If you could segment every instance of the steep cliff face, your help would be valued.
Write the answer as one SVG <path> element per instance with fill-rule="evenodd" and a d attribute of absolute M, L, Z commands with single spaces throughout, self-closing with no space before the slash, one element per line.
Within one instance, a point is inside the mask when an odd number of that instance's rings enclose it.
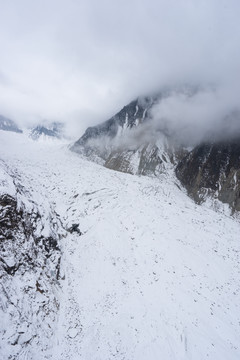
<path fill-rule="evenodd" d="M 240 211 L 240 179 L 240 139 L 233 141 L 203 143 L 194 147 L 191 151 L 185 147 L 189 145 L 193 146 L 191 139 L 184 139 L 184 147 L 181 142 L 179 134 L 173 133 L 164 127 L 164 118 L 158 123 L 152 119 L 153 107 L 163 99 L 168 97 L 171 92 L 166 92 L 151 98 L 140 98 L 126 106 L 112 118 L 102 124 L 87 129 L 84 135 L 72 146 L 71 150 L 83 154 L 108 168 L 126 173 L 151 176 L 158 176 L 166 172 L 172 176 L 175 170 L 177 177 L 193 199 L 198 203 L 205 201 L 208 195 L 230 205 L 233 210 Z M 187 96 L 191 97 L 196 89 L 190 89 Z"/>
<path fill-rule="evenodd" d="M 83 147 L 86 149 L 90 148 L 94 148 L 94 141 L 106 137 L 112 139 L 122 132 L 127 129 L 132 128 L 142 122 L 146 119 L 148 115 L 147 111 L 151 107 L 154 100 L 151 98 L 140 98 L 133 101 L 122 109 L 110 119 L 99 125 L 92 127 L 87 128 L 83 136 L 73 145 L 72 150 L 77 152 L 81 152 L 84 150 Z"/>
<path fill-rule="evenodd" d="M 169 171 L 173 171 L 178 162 L 188 151 L 182 148 L 175 146 L 171 143 L 170 139 L 166 138 L 163 134 L 159 134 L 159 139 L 154 142 L 147 142 L 140 145 L 133 149 L 119 149 L 111 152 L 104 164 L 105 167 L 115 170 L 132 174 L 150 176 L 158 176 Z"/>
<path fill-rule="evenodd" d="M 240 211 L 240 140 L 228 143 L 202 144 L 193 149 L 193 150 L 180 161 L 176 168 L 176 174 L 178 178 L 186 188 L 191 196 L 199 203 L 205 200 L 206 196 L 210 195 L 219 200 L 230 205 L 233 210 Z"/>
<path fill-rule="evenodd" d="M 148 144 L 142 146 L 136 150 L 131 150 L 113 151 L 108 158 L 105 163 L 105 167 L 119 171 L 128 173 L 133 174 L 150 175 L 154 174 L 155 175 L 160 171 L 163 165 L 163 161 L 159 152 L 158 146 Z"/>
<path fill-rule="evenodd" d="M 160 95 L 153 97 L 139 98 L 123 108 L 120 112 L 107 121 L 97 126 L 88 128 L 82 137 L 72 146 L 71 150 L 85 155 L 91 159 L 111 169 L 132 174 L 155 175 L 165 171 L 168 167 L 176 164 L 176 160 L 183 152 L 174 147 L 170 138 L 160 131 L 156 136 L 156 131 L 151 129 L 150 120 L 151 122 L 151 109 L 156 102 L 159 101 Z"/>

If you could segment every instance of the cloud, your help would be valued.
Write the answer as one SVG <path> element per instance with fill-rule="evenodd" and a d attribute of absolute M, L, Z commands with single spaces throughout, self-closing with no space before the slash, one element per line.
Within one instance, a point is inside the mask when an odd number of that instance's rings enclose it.
<path fill-rule="evenodd" d="M 173 91 L 167 97 L 163 97 L 151 110 L 152 123 L 152 127 L 167 134 L 175 139 L 176 141 L 191 145 L 198 143 L 205 140 L 219 140 L 236 138 L 240 136 L 240 110 L 239 93 L 236 88 L 226 87 L 216 88 L 209 87 L 201 88 L 182 88 L 177 91 Z"/>
<path fill-rule="evenodd" d="M 0 113 L 13 118 L 23 124 L 32 124 L 44 119 L 64 121 L 76 133 L 81 133 L 86 127 L 107 119 L 121 107 L 139 95 L 149 93 L 165 86 L 172 86 L 183 83 L 205 84 L 214 83 L 219 89 L 232 88 L 236 89 L 236 80 L 240 73 L 240 49 L 239 45 L 240 29 L 239 15 L 240 5 L 238 0 L 150 0 L 124 0 L 120 2 L 115 0 L 49 0 L 35 2 L 28 0 L 16 0 L 8 1 L 0 0 L 1 9 L 0 18 L 0 47 L 1 51 L 0 66 Z"/>

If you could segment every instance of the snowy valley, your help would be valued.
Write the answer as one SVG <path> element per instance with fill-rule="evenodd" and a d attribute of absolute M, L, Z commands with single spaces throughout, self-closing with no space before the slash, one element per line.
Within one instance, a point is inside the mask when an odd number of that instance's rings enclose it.
<path fill-rule="evenodd" d="M 115 1 L 107 0 L 42 0 L 0 0 L 0 297 L 0 360 L 240 360 L 240 59 L 240 1 L 236 0 L 170 0 Z"/>
<path fill-rule="evenodd" d="M 240 359 L 240 263 L 239 220 L 236 212 L 233 216 L 228 206 L 221 203 L 216 199 L 198 205 L 189 197 L 177 178 L 171 166 L 157 176 L 149 177 L 118 172 L 89 161 L 83 156 L 70 151 L 67 141 L 59 139 L 52 141 L 34 141 L 23 134 L 0 131 L 0 170 L 1 223 L 6 222 L 7 215 L 12 224 L 5 223 L 9 236 L 1 235 L 1 250 L 0 359 L 74 359 L 95 360 L 116 359 L 120 360 L 189 359 Z M 68 231 L 73 224 L 78 224 L 82 234 Z M 12 219 L 17 216 L 16 225 Z"/>

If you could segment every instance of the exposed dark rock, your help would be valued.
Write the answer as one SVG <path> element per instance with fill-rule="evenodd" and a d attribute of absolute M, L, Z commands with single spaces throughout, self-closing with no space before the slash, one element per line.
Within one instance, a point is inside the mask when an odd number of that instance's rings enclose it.
<path fill-rule="evenodd" d="M 72 226 L 67 230 L 71 233 L 75 232 L 78 233 L 80 235 L 82 235 L 82 233 L 79 228 L 79 224 L 72 224 Z"/>
<path fill-rule="evenodd" d="M 35 234 L 38 223 L 42 220 L 40 215 L 36 210 L 29 214 L 23 207 L 18 205 L 17 199 L 7 194 L 0 196 L 0 250 L 2 254 L 6 251 L 9 246 L 12 248 L 16 248 L 16 253 L 14 254 L 16 258 L 16 262 L 14 266 L 9 266 L 4 258 L 6 256 L 2 256 L 1 260 L 3 264 L 3 268 L 10 274 L 16 272 L 21 265 L 30 267 L 34 266 L 33 256 L 36 261 L 36 255 L 40 252 L 44 255 L 48 257 L 50 253 L 54 251 L 60 255 L 60 251 L 57 238 L 52 236 L 46 237 L 42 236 L 40 237 Z M 18 252 L 27 241 L 29 246 L 31 243 L 32 250 L 30 253 L 26 251 Z M 42 253 L 42 249 L 46 252 Z M 8 242 L 11 241 L 12 245 Z M 19 249 L 17 251 L 18 245 Z"/>
<path fill-rule="evenodd" d="M 166 171 L 176 168 L 176 176 L 187 189 L 189 194 L 196 202 L 200 203 L 205 200 L 207 195 L 226 203 L 234 210 L 240 211 L 240 201 L 239 197 L 240 187 L 239 183 L 240 171 L 240 139 L 224 142 L 205 143 L 197 146 L 190 152 L 184 147 L 189 145 L 186 139 L 183 146 L 175 133 L 171 134 L 168 129 L 164 127 L 164 121 L 156 126 L 151 130 L 151 109 L 158 101 L 169 96 L 172 92 L 167 90 L 151 98 L 140 98 L 132 102 L 109 120 L 99 125 L 87 129 L 83 136 L 74 144 L 71 150 L 84 154 L 91 160 L 96 161 L 108 168 L 119 171 L 133 174 L 157 176 Z M 200 89 L 187 87 L 175 90 L 190 97 Z M 145 134 L 146 129 L 153 135 L 150 139 Z M 223 137 L 218 134 L 218 139 L 222 139 Z"/>
<path fill-rule="evenodd" d="M 154 105 L 163 99 L 168 97 L 172 94 L 178 93 L 187 95 L 189 97 L 198 92 L 199 88 L 195 86 L 181 86 L 173 89 L 165 88 L 160 91 L 155 93 L 150 96 L 143 96 L 138 98 L 122 108 L 121 110 L 108 120 L 98 125 L 88 128 L 80 139 L 74 143 L 70 150 L 90 156 L 94 153 L 96 153 L 106 161 L 112 151 L 103 151 L 104 143 L 106 140 L 110 140 L 119 135 L 121 136 L 122 130 L 131 129 L 152 119 L 151 112 Z M 168 136 L 168 130 L 163 123 L 158 130 L 163 134 Z M 130 150 L 125 148 L 124 150 Z"/>
<path fill-rule="evenodd" d="M 145 97 L 147 98 L 140 98 L 131 102 L 111 118 L 99 125 L 92 127 L 87 128 L 83 136 L 72 146 L 71 150 L 77 152 L 83 152 L 89 154 L 91 150 L 95 150 L 95 145 L 94 141 L 106 137 L 112 139 L 118 134 L 119 129 L 128 128 L 132 128 L 148 118 L 148 111 L 151 107 L 154 99 Z"/>
<path fill-rule="evenodd" d="M 15 234 L 20 232 L 27 238 L 29 237 L 32 231 L 31 227 L 28 221 L 24 221 L 23 209 L 18 209 L 16 199 L 6 194 L 0 197 L 0 240 L 5 238 L 14 240 Z"/>
<path fill-rule="evenodd" d="M 224 142 L 212 144 L 202 144 L 193 149 L 190 153 L 181 160 L 176 168 L 176 174 L 178 178 L 185 187 L 196 202 L 201 203 L 205 198 L 208 193 L 221 201 L 230 205 L 232 209 L 240 211 L 240 141 L 235 141 L 233 142 Z"/>
<path fill-rule="evenodd" d="M 43 238 L 43 244 L 45 249 L 47 253 L 49 253 L 53 250 L 56 251 L 60 251 L 60 248 L 59 250 L 57 239 L 52 237 L 53 236 L 49 236 L 51 237 Z"/>
<path fill-rule="evenodd" d="M 131 150 L 113 151 L 105 162 L 104 166 L 111 169 L 123 172 L 132 174 L 145 175 L 157 175 L 162 165 L 163 161 L 159 155 L 159 151 L 158 147 L 154 145 L 147 144 L 136 150 Z"/>
<path fill-rule="evenodd" d="M 161 98 L 162 94 L 151 97 L 139 98 L 126 106 L 119 112 L 109 120 L 97 126 L 88 128 L 84 134 L 73 146 L 71 150 L 81 153 L 87 156 L 92 160 L 100 163 L 106 167 L 115 170 L 132 174 L 149 175 L 156 175 L 165 170 L 166 162 L 175 163 L 174 149 L 169 146 L 167 138 L 163 133 L 160 134 L 164 139 L 160 150 L 156 143 L 145 139 L 144 130 L 142 130 L 141 125 L 147 123 L 151 118 L 150 110 L 155 103 Z M 129 138 L 121 143 L 122 139 L 126 138 L 126 133 Z M 144 139 L 142 143 L 141 138 Z"/>
<path fill-rule="evenodd" d="M 18 263 L 11 266 L 7 265 L 5 261 L 3 260 L 5 259 L 0 258 L 0 260 L 3 264 L 3 269 L 8 273 L 6 274 L 13 275 L 14 275 L 18 270 L 21 265 L 23 265 L 22 263 Z"/>
<path fill-rule="evenodd" d="M 56 293 L 61 275 L 61 255 L 59 244 L 61 228 L 61 224 L 57 217 L 53 213 L 47 214 L 28 198 L 29 194 L 24 187 L 16 185 L 16 197 L 5 194 L 0 196 L 0 268 L 1 288 L 0 305 L 1 313 L 7 316 L 8 322 L 8 326 L 7 331 L 1 328 L 1 339 L 3 347 L 10 343 L 13 346 L 11 358 L 19 358 L 19 351 L 24 351 L 28 352 L 28 348 L 33 345 L 41 347 L 42 338 L 50 339 L 54 334 L 54 330 L 51 325 L 56 321 L 59 305 Z M 51 234 L 50 236 L 39 235 L 45 225 Z M 19 347 L 15 345 L 22 345 Z"/>

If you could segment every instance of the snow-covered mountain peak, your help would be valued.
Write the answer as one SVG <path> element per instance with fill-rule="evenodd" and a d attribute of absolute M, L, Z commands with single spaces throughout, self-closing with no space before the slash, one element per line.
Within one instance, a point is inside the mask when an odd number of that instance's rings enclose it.
<path fill-rule="evenodd" d="M 31 130 L 29 133 L 29 137 L 34 140 L 54 139 L 58 139 L 63 138 L 64 134 L 63 135 L 64 124 L 58 122 L 55 122 L 51 123 L 44 123 L 33 128 Z"/>
<path fill-rule="evenodd" d="M 220 130 L 211 128 L 206 141 L 202 141 L 204 133 L 199 116 L 195 116 L 199 121 L 194 125 L 190 115 L 192 106 L 199 108 L 203 99 L 216 98 L 214 89 L 204 89 L 197 87 L 185 87 L 167 89 L 153 96 L 140 98 L 132 102 L 111 118 L 102 124 L 87 129 L 82 137 L 73 145 L 71 149 L 86 156 L 90 159 L 111 169 L 132 174 L 155 176 L 159 176 L 163 173 L 171 174 L 175 171 L 178 178 L 188 191 L 189 195 L 197 202 L 204 202 L 209 196 L 212 200 L 217 199 L 223 202 L 229 204 L 233 211 L 240 211 L 240 171 L 239 138 L 238 133 L 233 134 L 227 133 L 224 141 Z M 236 111 L 233 115 L 226 116 L 219 120 L 213 120 L 223 128 L 228 117 L 235 124 L 239 119 L 239 115 Z M 186 120 L 179 121 L 179 116 L 176 112 L 175 106 L 186 114 Z M 173 118 L 165 117 L 168 112 Z"/>

